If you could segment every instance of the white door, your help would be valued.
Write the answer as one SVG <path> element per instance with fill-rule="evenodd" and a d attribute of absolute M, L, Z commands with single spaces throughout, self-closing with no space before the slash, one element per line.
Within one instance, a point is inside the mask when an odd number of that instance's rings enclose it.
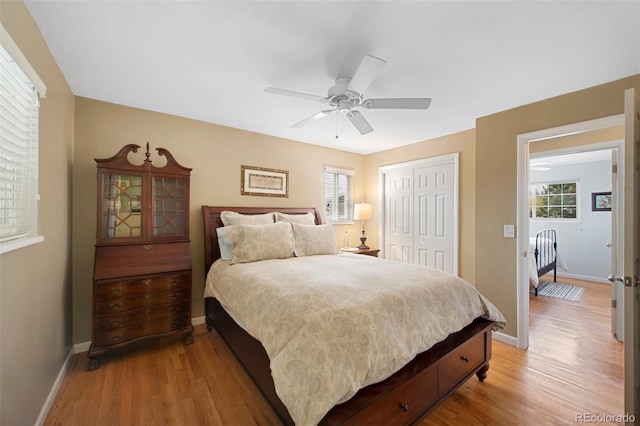
<path fill-rule="evenodd" d="M 453 273 L 453 265 L 454 239 L 453 235 L 454 227 L 453 221 L 454 217 L 454 164 L 445 164 L 418 168 L 414 169 L 414 212 L 415 236 L 414 243 L 415 263 L 435 268 L 446 272 Z"/>
<path fill-rule="evenodd" d="M 413 173 L 411 168 L 399 168 L 387 171 L 384 175 L 385 200 L 384 215 L 384 223 L 385 229 L 384 258 L 407 263 L 413 263 Z"/>
<path fill-rule="evenodd" d="M 624 250 L 624 269 L 623 273 L 624 289 L 624 375 L 625 397 L 625 412 L 631 417 L 625 420 L 628 425 L 635 424 L 635 420 L 640 421 L 640 355 L 639 341 L 640 323 L 639 318 L 640 306 L 638 280 L 640 268 L 639 250 L 640 238 L 640 217 L 638 210 L 640 203 L 640 182 L 638 176 L 638 150 L 640 122 L 639 100 L 635 89 L 627 89 L 625 93 L 625 179 L 626 183 L 624 193 L 625 216 L 624 235 L 628 237 L 625 241 Z"/>
<path fill-rule="evenodd" d="M 384 190 L 383 198 L 384 202 L 384 229 L 381 233 L 383 236 L 384 258 L 409 263 L 425 265 L 456 275 L 458 267 L 457 261 L 458 191 L 458 153 L 396 165 L 382 167 L 380 171 L 381 185 Z"/>
<path fill-rule="evenodd" d="M 618 206 L 620 193 L 618 189 L 618 160 L 619 150 L 614 148 L 611 152 L 611 168 L 612 172 L 611 179 L 611 193 L 612 197 L 611 216 L 611 242 L 607 244 L 611 250 L 610 254 L 611 258 L 611 274 L 616 274 L 616 271 L 622 270 L 623 260 L 618 255 L 618 222 L 622 223 L 618 217 L 619 211 Z M 615 280 L 611 280 L 611 328 L 613 336 L 619 341 L 623 342 L 624 330 L 623 289 L 623 284 Z"/>

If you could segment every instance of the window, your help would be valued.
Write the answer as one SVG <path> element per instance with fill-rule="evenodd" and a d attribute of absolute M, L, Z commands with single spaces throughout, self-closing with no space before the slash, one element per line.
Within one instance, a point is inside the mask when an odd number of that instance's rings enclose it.
<path fill-rule="evenodd" d="M 530 217 L 534 219 L 570 219 L 574 220 L 578 218 L 578 182 L 563 182 L 559 183 L 540 183 L 531 185 L 530 208 Z"/>
<path fill-rule="evenodd" d="M 0 39 L 2 43 L 0 47 L 0 253 L 24 246 L 42 240 L 37 234 L 38 166 L 39 122 L 39 97 L 44 97 L 46 88 L 33 69 L 3 27 L 1 27 Z"/>
<path fill-rule="evenodd" d="M 325 170 L 325 196 L 326 218 L 327 222 L 353 222 L 353 181 L 354 171 L 327 167 Z"/>

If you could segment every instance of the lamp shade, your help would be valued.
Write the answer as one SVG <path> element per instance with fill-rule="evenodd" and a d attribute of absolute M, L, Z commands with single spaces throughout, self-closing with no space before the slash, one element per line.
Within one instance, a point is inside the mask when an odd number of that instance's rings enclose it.
<path fill-rule="evenodd" d="M 354 204 L 354 220 L 370 220 L 373 216 L 373 212 L 372 205 L 367 203 L 362 202 L 364 203 Z"/>

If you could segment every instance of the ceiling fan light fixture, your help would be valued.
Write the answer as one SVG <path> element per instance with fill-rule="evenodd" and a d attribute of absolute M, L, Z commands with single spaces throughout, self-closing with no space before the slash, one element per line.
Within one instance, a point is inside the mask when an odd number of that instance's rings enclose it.
<path fill-rule="evenodd" d="M 318 101 L 328 104 L 335 109 L 322 111 L 290 126 L 296 128 L 302 127 L 312 122 L 327 116 L 336 111 L 347 117 L 359 132 L 364 135 L 373 131 L 372 127 L 365 118 L 357 109 L 363 108 L 368 110 L 373 109 L 403 109 L 424 110 L 428 108 L 431 102 L 431 98 L 388 98 L 363 100 L 363 93 L 370 85 L 387 61 L 366 54 L 362 59 L 357 69 L 352 77 L 340 77 L 335 80 L 335 84 L 329 88 L 326 97 L 319 96 L 270 87 L 265 92 Z"/>

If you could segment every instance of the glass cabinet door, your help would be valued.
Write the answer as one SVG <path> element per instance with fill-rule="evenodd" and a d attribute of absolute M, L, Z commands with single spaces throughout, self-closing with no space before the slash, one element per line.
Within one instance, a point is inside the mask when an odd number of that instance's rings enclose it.
<path fill-rule="evenodd" d="M 152 183 L 153 187 L 152 191 L 153 201 L 153 218 L 152 233 L 153 237 L 167 237 L 186 236 L 187 230 L 187 208 L 188 180 L 185 178 L 154 176 Z"/>
<path fill-rule="evenodd" d="M 102 182 L 103 186 L 102 191 L 103 196 L 102 209 L 102 237 L 107 239 L 118 238 L 139 238 L 143 236 L 142 205 L 142 198 L 143 190 L 142 185 L 143 179 L 141 175 L 127 174 L 118 174 L 104 173 Z"/>

